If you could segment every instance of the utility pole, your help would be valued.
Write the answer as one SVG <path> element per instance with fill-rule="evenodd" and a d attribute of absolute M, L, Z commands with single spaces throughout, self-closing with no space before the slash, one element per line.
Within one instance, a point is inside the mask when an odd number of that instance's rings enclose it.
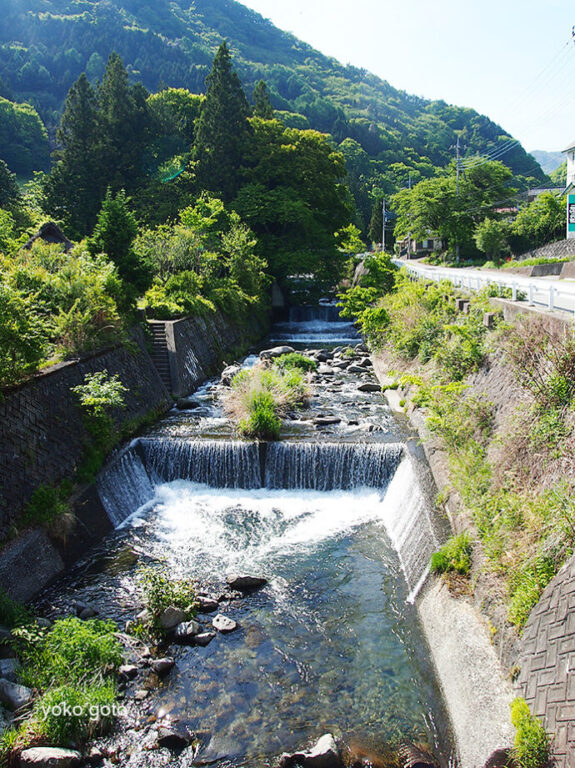
<path fill-rule="evenodd" d="M 456 145 L 456 197 L 459 198 L 459 189 L 460 167 L 460 137 L 458 134 Z M 459 264 L 460 260 L 460 248 L 459 244 L 456 238 L 456 263 Z"/>
<path fill-rule="evenodd" d="M 386 202 L 383 198 L 382 209 L 382 253 L 385 252 L 385 239 L 386 219 Z"/>

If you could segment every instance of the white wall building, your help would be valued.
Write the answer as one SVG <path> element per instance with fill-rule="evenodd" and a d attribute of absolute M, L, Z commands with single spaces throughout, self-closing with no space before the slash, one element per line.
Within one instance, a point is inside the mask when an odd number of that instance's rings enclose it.
<path fill-rule="evenodd" d="M 575 140 L 567 147 L 563 151 L 567 156 L 567 177 L 566 186 L 568 187 L 571 185 L 575 184 Z"/>
<path fill-rule="evenodd" d="M 562 151 L 567 155 L 567 171 L 566 186 L 567 196 L 566 235 L 567 239 L 575 239 L 575 141 Z"/>

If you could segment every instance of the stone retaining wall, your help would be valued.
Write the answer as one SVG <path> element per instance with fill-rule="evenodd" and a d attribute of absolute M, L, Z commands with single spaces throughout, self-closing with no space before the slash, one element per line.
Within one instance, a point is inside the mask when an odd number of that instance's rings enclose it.
<path fill-rule="evenodd" d="M 521 260 L 535 258 L 562 258 L 570 256 L 575 257 L 575 240 L 569 240 L 565 239 L 534 249 L 525 252 L 519 255 L 515 255 L 516 260 Z"/>
<path fill-rule="evenodd" d="M 77 397 L 70 389 L 84 382 L 85 374 L 106 369 L 110 375 L 117 374 L 128 391 L 125 397 L 126 408 L 117 410 L 114 416 L 119 426 L 142 418 L 152 410 L 166 410 L 172 402 L 149 356 L 143 330 L 134 331 L 132 344 L 101 352 L 85 359 L 68 362 L 48 369 L 4 396 L 0 404 L 0 483 L 2 490 L 0 498 L 0 542 L 5 539 L 36 488 L 41 485 L 54 485 L 73 475 L 84 454 L 85 445 L 89 439 Z"/>

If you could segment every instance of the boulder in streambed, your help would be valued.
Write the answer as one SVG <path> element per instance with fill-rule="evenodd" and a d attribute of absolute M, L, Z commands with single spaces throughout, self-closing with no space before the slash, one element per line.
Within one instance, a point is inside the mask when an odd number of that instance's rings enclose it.
<path fill-rule="evenodd" d="M 228 366 L 222 371 L 220 379 L 221 384 L 225 386 L 231 386 L 232 381 L 235 376 L 241 369 L 240 365 L 234 364 Z"/>
<path fill-rule="evenodd" d="M 8 658 L 4 659 L 0 659 L 0 677 L 7 680 L 11 682 L 16 682 L 17 672 L 20 666 L 20 663 L 17 658 Z"/>
<path fill-rule="evenodd" d="M 400 745 L 398 752 L 401 761 L 401 765 L 405 768 L 438 768 L 438 762 L 426 751 L 412 744 L 408 743 Z"/>
<path fill-rule="evenodd" d="M 81 757 L 80 753 L 74 750 L 64 749 L 53 747 L 32 747 L 23 751 L 20 755 L 19 764 L 22 768 L 73 768 L 80 765 Z"/>
<path fill-rule="evenodd" d="M 381 386 L 379 383 L 369 382 L 365 382 L 367 383 L 360 384 L 357 389 L 361 392 L 381 392 Z"/>
<path fill-rule="evenodd" d="M 175 665 L 175 660 L 170 657 L 163 657 L 165 658 L 155 659 L 150 662 L 150 666 L 153 671 L 160 677 L 168 674 Z"/>
<path fill-rule="evenodd" d="M 249 592 L 260 588 L 267 584 L 267 579 L 261 577 L 250 575 L 233 574 L 226 577 L 226 581 L 231 590 L 238 590 L 242 592 Z"/>
<path fill-rule="evenodd" d="M 162 628 L 168 631 L 174 629 L 187 619 L 187 615 L 185 611 L 175 606 L 169 606 L 159 615 L 159 622 Z"/>
<path fill-rule="evenodd" d="M 288 346 L 284 345 L 268 349 L 260 352 L 260 359 L 271 359 L 287 354 L 295 352 L 295 348 Z"/>
<path fill-rule="evenodd" d="M 198 646 L 205 647 L 215 638 L 216 634 L 215 632 L 203 632 L 196 635 L 192 637 L 193 644 Z"/>
<path fill-rule="evenodd" d="M 195 640 L 194 638 L 200 633 L 200 627 L 199 623 L 193 620 L 185 621 L 179 624 L 176 627 L 173 633 L 173 639 L 177 644 L 186 645 L 194 644 Z"/>
<path fill-rule="evenodd" d="M 216 615 L 212 621 L 212 625 L 219 633 L 226 633 L 234 631 L 238 626 L 237 622 L 221 614 Z"/>
<path fill-rule="evenodd" d="M 172 723 L 160 726 L 158 730 L 158 736 L 157 740 L 158 746 L 170 749 L 183 749 L 189 746 L 194 739 L 194 734 L 188 727 L 180 723 Z"/>
<path fill-rule="evenodd" d="M 26 687 L 2 678 L 0 681 L 0 703 L 4 704 L 9 710 L 17 710 L 27 704 L 32 699 L 32 692 Z"/>
<path fill-rule="evenodd" d="M 218 600 L 213 597 L 198 595 L 196 599 L 197 610 L 202 613 L 209 613 L 215 611 L 219 606 Z"/>
<path fill-rule="evenodd" d="M 347 368 L 348 373 L 366 373 L 365 368 L 354 363 Z"/>
<path fill-rule="evenodd" d="M 282 754 L 278 763 L 278 768 L 290 768 L 294 765 L 303 766 L 303 768 L 343 768 L 343 763 L 340 751 L 332 734 L 324 734 L 309 752 L 297 752 L 292 754 L 286 753 Z"/>
<path fill-rule="evenodd" d="M 313 423 L 318 426 L 324 426 L 338 424 L 343 420 L 337 416 L 325 415 L 327 416 L 317 416 L 313 419 Z"/>

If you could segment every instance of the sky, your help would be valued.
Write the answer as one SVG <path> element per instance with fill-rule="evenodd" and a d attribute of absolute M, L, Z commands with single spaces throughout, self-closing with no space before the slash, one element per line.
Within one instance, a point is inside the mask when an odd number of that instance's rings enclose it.
<path fill-rule="evenodd" d="M 281 29 L 291 32 L 326 55 L 367 70 L 385 79 L 394 87 L 430 99 L 440 99 L 459 106 L 471 107 L 489 117 L 520 141 L 527 150 L 561 151 L 575 139 L 575 38 L 571 35 L 575 22 L 575 3 L 571 0 L 240 0 L 242 4 L 260 13 Z"/>

